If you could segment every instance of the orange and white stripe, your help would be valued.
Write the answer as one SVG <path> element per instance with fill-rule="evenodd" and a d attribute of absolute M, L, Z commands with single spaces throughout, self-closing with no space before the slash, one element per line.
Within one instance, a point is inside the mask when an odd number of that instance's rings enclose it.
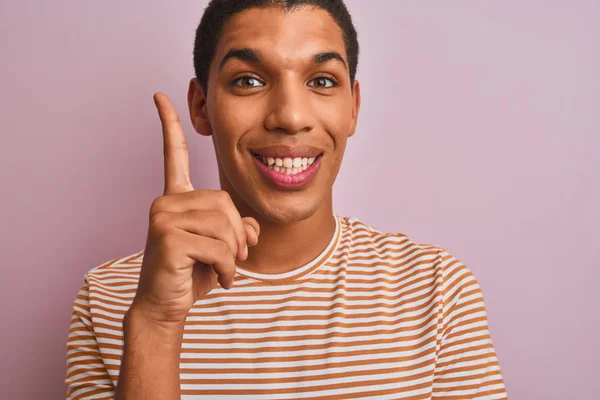
<path fill-rule="evenodd" d="M 219 287 L 193 306 L 186 321 L 180 362 L 181 398 L 245 399 L 506 399 L 507 395 L 498 361 L 491 341 L 482 293 L 477 281 L 467 267 L 441 247 L 415 243 L 402 233 L 383 233 L 352 217 L 336 217 L 336 232 L 327 248 L 312 262 L 291 272 L 280 274 L 258 274 L 238 268 L 234 286 L 229 292 Z M 144 251 L 114 260 L 90 270 L 74 303 L 68 342 L 66 381 L 69 399 L 112 399 L 118 377 L 123 344 L 122 320 L 134 297 Z"/>

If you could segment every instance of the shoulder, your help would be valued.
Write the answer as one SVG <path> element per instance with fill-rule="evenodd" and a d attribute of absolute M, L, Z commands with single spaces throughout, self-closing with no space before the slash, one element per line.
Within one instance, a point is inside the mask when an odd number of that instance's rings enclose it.
<path fill-rule="evenodd" d="M 364 253 L 373 253 L 384 256 L 402 256 L 402 260 L 411 259 L 427 258 L 432 262 L 439 262 L 441 259 L 441 255 L 444 250 L 442 247 L 430 244 L 420 243 L 413 240 L 406 234 L 401 232 L 384 232 L 360 220 L 356 217 L 341 217 L 343 233 L 342 241 L 348 244 L 353 253 L 359 254 Z"/>
<path fill-rule="evenodd" d="M 133 269 L 139 269 L 141 265 L 143 259 L 144 251 L 142 250 L 135 253 L 120 257 L 112 259 L 101 264 L 89 270 L 87 274 L 90 275 L 96 275 L 100 276 L 109 274 L 114 273 L 125 272 L 129 272 Z"/>
<path fill-rule="evenodd" d="M 112 293 L 112 292 L 124 294 L 132 291 L 135 292 L 139 278 L 144 251 L 142 250 L 135 253 L 113 259 L 105 262 L 91 269 L 86 273 L 85 278 L 90 290 L 96 288 L 107 293 Z"/>
<path fill-rule="evenodd" d="M 137 288 L 143 254 L 143 250 L 126 256 L 112 259 L 97 266 L 85 273 L 83 282 L 73 303 L 75 323 L 79 320 L 89 328 L 95 325 L 111 329 L 119 326 L 124 314 L 131 304 Z"/>
<path fill-rule="evenodd" d="M 479 288 L 477 280 L 470 269 L 458 258 L 440 245 L 417 242 L 405 233 L 399 232 L 384 232 L 354 217 L 341 217 L 344 232 L 342 242 L 347 246 L 350 258 L 367 259 L 373 264 L 379 264 L 383 262 L 397 266 L 403 266 L 420 269 L 424 269 L 432 271 L 444 292 L 451 292 L 457 289 Z"/>

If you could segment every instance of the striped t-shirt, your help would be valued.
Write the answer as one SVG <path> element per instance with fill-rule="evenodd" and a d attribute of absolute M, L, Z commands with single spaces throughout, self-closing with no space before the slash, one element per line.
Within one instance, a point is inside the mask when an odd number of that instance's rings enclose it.
<path fill-rule="evenodd" d="M 326 249 L 310 263 L 287 273 L 259 274 L 238 268 L 233 288 L 227 292 L 219 286 L 193 305 L 186 320 L 180 359 L 180 380 L 182 399 L 506 399 L 507 397 L 499 364 L 491 341 L 482 293 L 477 281 L 467 267 L 441 247 L 416 243 L 403 233 L 383 233 L 353 217 L 336 217 L 336 231 Z M 73 305 L 73 313 L 68 337 L 66 381 L 68 399 L 108 399 L 113 397 L 118 378 L 123 346 L 122 320 L 134 297 L 143 256 L 142 251 L 130 256 L 113 260 L 89 271 Z"/>

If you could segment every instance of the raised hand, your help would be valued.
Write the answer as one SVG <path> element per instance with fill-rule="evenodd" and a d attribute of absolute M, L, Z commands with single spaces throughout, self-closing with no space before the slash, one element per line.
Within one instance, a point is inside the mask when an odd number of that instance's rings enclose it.
<path fill-rule="evenodd" d="M 163 196 L 156 198 L 150 207 L 149 226 L 138 288 L 132 306 L 152 321 L 162 324 L 182 324 L 195 301 L 203 297 L 219 284 L 226 289 L 232 288 L 236 268 L 235 261 L 247 259 L 248 247 L 258 243 L 259 226 L 256 220 L 250 217 L 242 218 L 227 192 L 216 190 L 194 190 L 190 180 L 189 157 L 185 138 L 179 118 L 170 100 L 163 93 L 155 93 L 154 99 L 162 125 L 164 145 L 164 167 L 165 183 Z"/>

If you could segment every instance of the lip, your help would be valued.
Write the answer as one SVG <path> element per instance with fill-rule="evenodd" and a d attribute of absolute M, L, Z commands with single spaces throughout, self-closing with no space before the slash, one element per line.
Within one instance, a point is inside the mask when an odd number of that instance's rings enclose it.
<path fill-rule="evenodd" d="M 294 147 L 282 145 L 276 145 L 262 148 L 247 149 L 253 154 L 269 158 L 307 158 L 316 157 L 322 154 L 324 150 L 311 146 L 296 146 Z"/>
<path fill-rule="evenodd" d="M 271 169 L 253 155 L 252 158 L 263 176 L 268 182 L 281 189 L 293 189 L 297 190 L 306 187 L 312 180 L 318 172 L 321 162 L 322 155 L 320 153 L 311 166 L 304 171 L 293 175 L 288 175 Z"/>

